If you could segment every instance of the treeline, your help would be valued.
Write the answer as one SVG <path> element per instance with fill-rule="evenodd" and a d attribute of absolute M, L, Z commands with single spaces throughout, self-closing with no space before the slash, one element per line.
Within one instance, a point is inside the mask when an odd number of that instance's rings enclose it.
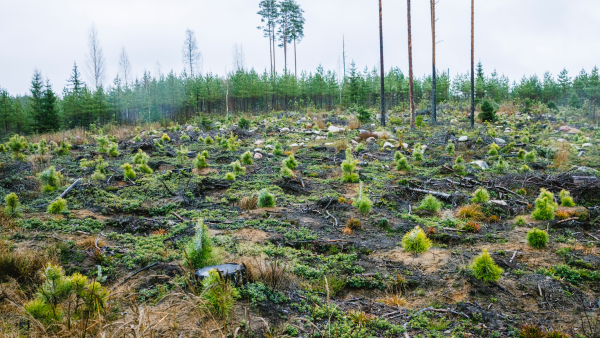
<path fill-rule="evenodd" d="M 172 72 L 153 76 L 148 71 L 131 83 L 124 83 L 117 75 L 112 85 L 91 90 L 81 79 L 81 74 L 75 64 L 67 85 L 59 96 L 54 92 L 49 80 L 44 81 L 40 72 L 36 70 L 32 78 L 30 93 L 25 96 L 14 96 L 0 88 L 0 134 L 6 136 L 15 133 L 40 133 L 78 127 L 88 128 L 92 124 L 101 125 L 109 123 L 135 123 L 143 121 L 158 121 L 167 119 L 181 121 L 201 113 L 220 114 L 235 112 L 253 113 L 271 110 L 290 110 L 311 108 L 328 110 L 358 106 L 376 108 L 380 101 L 380 80 L 377 69 L 359 71 L 353 62 L 345 76 L 319 68 L 314 72 L 303 72 L 297 77 L 291 73 L 273 74 L 267 71 L 260 73 L 253 69 L 239 69 L 223 77 L 212 73 L 194 76 Z M 496 72 L 486 75 L 480 62 L 476 70 L 475 93 L 477 100 L 488 100 L 498 103 L 509 101 L 529 101 L 547 104 L 552 102 L 577 108 L 581 107 L 587 102 L 592 113 L 600 95 L 600 81 L 597 66 L 589 73 L 583 70 L 572 78 L 565 69 L 556 78 L 547 72 L 542 79 L 535 75 L 511 82 L 507 77 Z M 439 103 L 467 103 L 470 96 L 470 74 L 459 74 L 451 79 L 448 73 L 441 73 L 436 77 L 437 99 Z M 408 109 L 408 78 L 399 68 L 393 68 L 385 76 L 386 101 L 387 109 Z M 415 79 L 415 106 L 423 108 L 430 104 L 432 89 L 431 75 Z"/>

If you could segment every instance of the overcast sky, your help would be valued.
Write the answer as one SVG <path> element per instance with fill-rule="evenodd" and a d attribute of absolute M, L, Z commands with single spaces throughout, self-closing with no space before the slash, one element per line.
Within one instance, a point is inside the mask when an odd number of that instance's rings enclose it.
<path fill-rule="evenodd" d="M 36 67 L 52 82 L 55 91 L 62 92 L 75 61 L 83 69 L 87 45 L 86 37 L 89 27 L 95 22 L 107 64 L 107 84 L 111 83 L 117 73 L 119 53 L 122 47 L 126 48 L 133 66 L 133 74 L 140 76 L 145 69 L 155 73 L 157 61 L 161 64 L 164 74 L 172 69 L 179 74 L 183 69 L 181 50 L 186 28 L 194 29 L 203 58 L 203 70 L 221 74 L 232 69 L 232 50 L 234 43 L 243 44 L 246 66 L 262 70 L 269 66 L 269 42 L 256 27 L 261 24 L 258 14 L 258 0 L 4 0 L 0 4 L 0 86 L 15 94 L 25 94 L 28 90 L 32 73 Z M 540 76 L 547 70 L 555 75 L 566 66 L 572 76 L 584 68 L 588 71 L 600 62 L 600 0 L 476 0 L 475 57 L 482 62 L 487 74 L 495 68 L 513 80 L 536 73 Z M 371 69 L 379 63 L 378 0 L 297 0 L 305 11 L 305 38 L 298 46 L 298 68 L 313 72 L 321 63 L 325 69 L 337 70 L 342 51 L 342 35 L 346 38 L 347 63 L 354 60 L 361 71 L 366 65 Z M 452 77 L 459 72 L 467 72 L 470 66 L 470 0 L 439 0 L 437 7 L 437 39 L 441 41 L 437 48 L 438 69 L 449 70 Z M 406 1 L 383 0 L 385 68 L 398 67 L 407 71 Z M 431 41 L 429 0 L 413 0 L 413 54 L 415 75 L 420 76 L 431 72 Z M 277 68 L 283 69 L 283 49 L 277 49 Z M 288 56 L 288 67 L 294 69 L 291 51 Z"/>

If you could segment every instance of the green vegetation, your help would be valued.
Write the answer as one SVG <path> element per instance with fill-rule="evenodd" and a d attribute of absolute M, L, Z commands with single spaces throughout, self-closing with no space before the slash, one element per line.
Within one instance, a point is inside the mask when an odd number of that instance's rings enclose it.
<path fill-rule="evenodd" d="M 550 220 L 554 219 L 554 215 L 559 205 L 554 201 L 554 195 L 550 192 L 543 188 L 541 188 L 539 197 L 535 201 L 535 208 L 532 214 L 532 217 L 537 220 Z"/>
<path fill-rule="evenodd" d="M 213 255 L 214 250 L 212 240 L 207 227 L 202 220 L 196 222 L 195 229 L 195 234 L 185 246 L 185 259 L 188 266 L 198 269 L 215 263 L 215 258 Z"/>
<path fill-rule="evenodd" d="M 11 193 L 6 195 L 4 199 L 5 203 L 5 212 L 14 217 L 15 216 L 17 215 L 20 204 L 18 196 L 14 193 Z"/>
<path fill-rule="evenodd" d="M 58 199 L 50 203 L 47 208 L 47 213 L 52 214 L 62 214 L 67 212 L 67 202 L 66 200 L 62 198 L 58 198 Z"/>
<path fill-rule="evenodd" d="M 471 198 L 471 202 L 481 204 L 485 204 L 490 200 L 490 196 L 488 192 L 485 188 L 481 187 L 476 190 L 473 196 L 473 198 Z"/>
<path fill-rule="evenodd" d="M 561 202 L 561 206 L 567 207 L 571 207 L 575 206 L 575 202 L 574 202 L 572 197 L 570 196 L 570 192 L 567 191 L 563 189 L 563 190 L 560 191 L 559 195 Z"/>
<path fill-rule="evenodd" d="M 263 190 L 259 192 L 258 203 L 258 207 L 261 208 L 273 208 L 275 205 L 275 197 L 266 190 Z"/>
<path fill-rule="evenodd" d="M 546 231 L 535 228 L 533 229 L 528 231 L 526 238 L 529 245 L 534 248 L 538 249 L 542 249 L 546 247 L 548 243 L 549 237 L 549 236 Z"/>
<path fill-rule="evenodd" d="M 253 156 L 251 152 L 250 151 L 246 151 L 241 157 L 241 160 L 242 164 L 248 165 L 252 165 L 253 163 Z"/>
<path fill-rule="evenodd" d="M 38 175 L 39 180 L 42 185 L 42 193 L 48 193 L 54 191 L 62 185 L 63 176 L 62 176 L 61 172 L 56 171 L 55 166 L 50 166 Z"/>
<path fill-rule="evenodd" d="M 421 253 L 426 252 L 431 248 L 432 244 L 431 240 L 427 237 L 424 231 L 418 226 L 416 227 L 404 235 L 402 241 L 402 245 L 405 251 L 413 253 L 416 255 Z"/>
<path fill-rule="evenodd" d="M 358 195 L 354 202 L 358 209 L 361 214 L 365 215 L 370 213 L 373 203 L 363 191 L 363 182 L 360 182 L 359 188 L 358 191 Z"/>
<path fill-rule="evenodd" d="M 442 206 L 442 203 L 436 198 L 433 195 L 429 194 L 430 195 L 426 195 L 419 205 L 418 210 L 423 210 L 431 213 L 434 214 L 440 211 Z"/>
<path fill-rule="evenodd" d="M 486 283 L 495 282 L 499 280 L 501 275 L 504 271 L 502 268 L 498 267 L 492 258 L 489 254 L 485 248 L 479 256 L 475 257 L 471 265 L 471 269 L 473 272 L 475 277 L 480 280 Z"/>
<path fill-rule="evenodd" d="M 355 183 L 359 181 L 359 177 L 358 173 L 355 173 L 356 167 L 358 160 L 354 160 L 350 147 L 346 151 L 346 156 L 345 160 L 341 163 L 342 173 L 342 182 L 351 183 Z"/>

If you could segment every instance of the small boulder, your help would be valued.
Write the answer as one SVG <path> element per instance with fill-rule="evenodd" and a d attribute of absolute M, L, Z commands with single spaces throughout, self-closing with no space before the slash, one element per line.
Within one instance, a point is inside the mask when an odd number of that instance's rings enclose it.
<path fill-rule="evenodd" d="M 214 266 L 210 266 L 199 269 L 195 271 L 195 277 L 201 280 L 209 276 L 209 271 L 213 270 L 217 270 L 222 276 L 227 277 L 231 281 L 237 286 L 243 285 L 247 278 L 246 267 L 244 264 L 228 263 Z"/>
<path fill-rule="evenodd" d="M 462 136 L 457 140 L 460 142 L 464 142 L 468 141 L 468 136 Z"/>
<path fill-rule="evenodd" d="M 394 148 L 393 144 L 389 143 L 390 142 L 385 142 L 383 146 L 384 149 L 389 148 Z"/>
<path fill-rule="evenodd" d="M 257 153 L 254 154 L 254 159 L 262 159 L 263 157 L 263 155 L 262 154 L 257 152 Z"/>
<path fill-rule="evenodd" d="M 281 128 L 280 131 L 281 134 L 285 134 L 290 132 L 290 129 L 288 128 Z"/>
<path fill-rule="evenodd" d="M 329 126 L 328 131 L 329 132 L 336 133 L 340 132 L 345 131 L 345 128 L 340 128 L 333 126 Z"/>
<path fill-rule="evenodd" d="M 593 144 L 589 143 L 585 143 L 580 147 L 593 147 Z"/>
<path fill-rule="evenodd" d="M 506 201 L 500 200 L 489 200 L 488 203 L 493 204 L 499 205 L 502 206 L 506 206 L 508 205 Z"/>
<path fill-rule="evenodd" d="M 261 153 L 264 151 L 260 148 L 255 148 L 257 149 L 254 149 L 255 154 L 256 152 Z"/>
<path fill-rule="evenodd" d="M 264 142 L 264 140 L 257 140 L 253 143 L 258 146 L 259 146 L 263 144 Z"/>
<path fill-rule="evenodd" d="M 499 145 L 504 144 L 506 144 L 506 141 L 504 139 L 498 138 L 494 138 L 495 143 Z"/>
<path fill-rule="evenodd" d="M 369 137 L 366 141 L 367 144 L 371 144 L 375 142 L 377 140 L 373 137 Z"/>
<path fill-rule="evenodd" d="M 189 124 L 186 128 L 186 131 L 190 132 L 194 131 L 194 127 L 190 125 Z"/>
<path fill-rule="evenodd" d="M 288 146 L 290 147 L 299 147 L 299 144 L 295 143 L 294 143 L 290 145 Z"/>
<path fill-rule="evenodd" d="M 485 170 L 489 169 L 489 165 L 484 161 L 479 160 L 477 161 L 470 162 L 471 165 L 475 165 L 484 170 Z"/>

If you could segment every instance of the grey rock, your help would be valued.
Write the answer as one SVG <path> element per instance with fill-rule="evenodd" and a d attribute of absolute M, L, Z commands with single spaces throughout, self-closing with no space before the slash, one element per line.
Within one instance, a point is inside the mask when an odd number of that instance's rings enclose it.
<path fill-rule="evenodd" d="M 485 170 L 489 169 L 489 165 L 484 161 L 478 160 L 480 161 L 476 161 L 470 162 L 471 165 L 475 165 L 484 170 Z"/>

